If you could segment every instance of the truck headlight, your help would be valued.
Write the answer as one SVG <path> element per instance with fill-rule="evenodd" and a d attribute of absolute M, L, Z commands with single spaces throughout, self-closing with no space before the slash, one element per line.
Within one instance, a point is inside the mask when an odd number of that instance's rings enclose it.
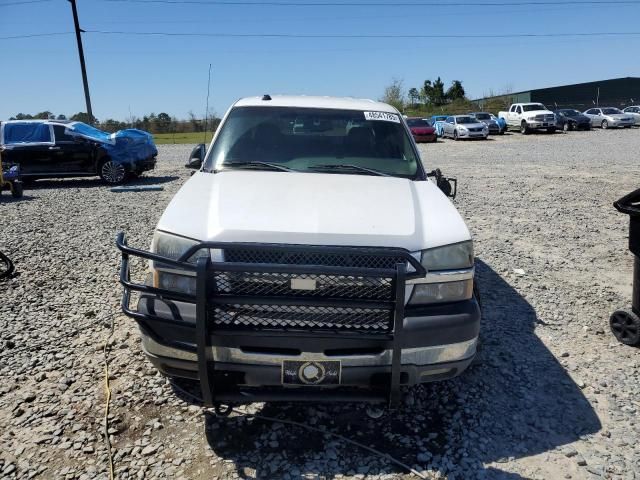
<path fill-rule="evenodd" d="M 150 261 L 150 268 L 153 274 L 153 283 L 154 287 L 191 294 L 196 294 L 196 280 L 194 272 L 183 271 L 173 266 L 157 262 Z M 199 241 L 174 235 L 160 231 L 156 231 L 154 235 L 151 247 L 152 252 L 165 257 L 177 260 L 188 250 L 195 245 L 199 244 Z M 200 249 L 187 259 L 187 263 L 196 263 L 198 258 L 211 255 L 208 249 Z"/>
<path fill-rule="evenodd" d="M 186 238 L 160 231 L 156 231 L 153 238 L 151 249 L 152 252 L 165 257 L 176 260 L 180 258 L 187 250 L 200 242 L 196 240 Z M 190 263 L 195 263 L 200 256 L 207 256 L 207 250 L 203 249 L 198 251 L 187 260 Z"/>
<path fill-rule="evenodd" d="M 527 121 L 535 121 L 535 116 L 529 116 L 528 118 L 527 116 Z"/>
<path fill-rule="evenodd" d="M 158 288 L 194 295 L 196 294 L 196 280 L 195 276 L 178 274 L 160 270 L 156 270 L 154 274 L 154 286 Z"/>
<path fill-rule="evenodd" d="M 425 284 L 416 284 L 408 304 L 428 304 L 449 302 L 467 300 L 471 298 L 473 294 L 473 279 L 469 279 L 459 281 Z"/>
<path fill-rule="evenodd" d="M 473 242 L 470 240 L 462 242 L 438 247 L 422 251 L 421 262 L 424 267 L 429 271 L 446 270 L 450 270 L 470 268 L 474 265 L 474 259 Z"/>
<path fill-rule="evenodd" d="M 414 284 L 412 295 L 408 303 L 412 305 L 421 304 L 428 304 L 469 300 L 473 294 L 473 286 L 472 269 L 474 262 L 473 242 L 467 241 L 422 251 L 421 262 L 426 269 L 429 283 L 418 283 Z M 447 271 L 462 270 L 470 269 L 468 273 L 470 278 L 459 279 L 452 281 L 446 281 Z M 429 281 L 429 272 L 436 273 L 440 271 L 443 281 Z"/>

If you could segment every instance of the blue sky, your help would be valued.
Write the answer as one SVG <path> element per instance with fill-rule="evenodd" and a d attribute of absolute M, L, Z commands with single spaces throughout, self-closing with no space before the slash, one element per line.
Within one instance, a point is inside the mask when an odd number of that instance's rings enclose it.
<path fill-rule="evenodd" d="M 640 76 L 637 54 L 640 46 L 640 36 L 616 37 L 484 39 L 294 38 L 149 37 L 87 33 L 83 36 L 94 114 L 98 119 L 125 117 L 163 111 L 183 119 L 189 110 L 204 115 L 208 66 L 212 64 L 211 108 L 220 116 L 236 98 L 267 93 L 313 94 L 379 98 L 384 88 L 394 77 L 404 80 L 405 87 L 420 86 L 424 79 L 441 76 L 447 86 L 455 79 L 462 80 L 469 97 L 479 97 L 490 90 L 499 91 L 507 87 L 517 90 L 626 76 Z M 451 0 L 433 0 L 438 6 L 254 6 L 113 2 L 101 0 L 78 0 L 80 23 L 85 30 L 153 32 L 335 34 L 474 34 L 639 31 L 640 5 L 564 5 L 481 7 L 456 7 Z M 85 109 L 75 37 L 71 35 L 0 40 L 3 61 L 0 70 L 0 120 L 20 112 L 31 113 L 46 110 L 69 115 Z M 65 0 L 56 0 L 20 5 L 4 5 L 18 0 L 0 0 L 0 36 L 73 31 L 70 3 Z"/>

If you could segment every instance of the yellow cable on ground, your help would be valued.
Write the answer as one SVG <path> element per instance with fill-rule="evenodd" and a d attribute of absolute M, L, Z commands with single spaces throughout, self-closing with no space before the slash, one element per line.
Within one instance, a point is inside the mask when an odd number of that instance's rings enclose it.
<path fill-rule="evenodd" d="M 114 468 L 108 429 L 109 424 L 108 419 L 109 409 L 111 396 L 111 392 L 109 382 L 109 366 L 107 352 L 108 344 L 114 330 L 114 314 L 111 318 L 110 332 L 105 341 L 103 349 L 104 361 L 104 385 L 106 398 L 104 416 L 104 433 L 108 456 L 110 480 L 114 480 Z"/>

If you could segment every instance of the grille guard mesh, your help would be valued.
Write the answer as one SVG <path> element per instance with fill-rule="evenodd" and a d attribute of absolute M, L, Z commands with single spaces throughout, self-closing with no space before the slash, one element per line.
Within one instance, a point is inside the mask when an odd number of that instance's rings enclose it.
<path fill-rule="evenodd" d="M 217 242 L 204 242 L 190 248 L 178 261 L 128 246 L 121 232 L 115 242 L 122 255 L 119 280 L 123 286 L 122 308 L 124 313 L 138 321 L 143 328 L 154 322 L 172 323 L 183 329 L 186 324 L 178 319 L 171 320 L 132 309 L 130 303 L 132 291 L 164 299 L 195 304 L 196 318 L 194 329 L 199 379 L 205 405 L 211 406 L 231 397 L 240 402 L 247 398 L 242 394 L 215 387 L 212 373 L 215 363 L 208 355 L 213 337 L 220 337 L 230 330 L 230 336 L 226 336 L 225 346 L 240 347 L 233 334 L 243 332 L 238 336 L 273 334 L 273 329 L 285 332 L 291 329 L 311 333 L 317 330 L 330 330 L 338 334 L 371 333 L 368 337 L 384 345 L 392 344 L 391 374 L 386 399 L 392 405 L 400 401 L 400 363 L 406 282 L 406 278 L 417 278 L 426 274 L 424 267 L 407 251 L 398 249 L 257 244 L 233 244 Z M 163 289 L 130 281 L 129 256 L 135 256 L 196 275 L 196 295 Z M 196 263 L 185 261 L 200 249 L 232 251 L 231 258 L 244 262 L 213 262 L 210 255 L 198 258 Z M 313 289 L 307 281 L 301 289 L 291 283 L 292 279 L 313 280 Z M 265 391 L 262 395 L 252 396 L 253 401 L 267 401 L 274 398 Z M 380 402 L 379 395 L 363 393 L 359 399 Z M 267 258 L 277 263 L 263 263 Z M 299 262 L 314 261 L 311 265 Z"/>

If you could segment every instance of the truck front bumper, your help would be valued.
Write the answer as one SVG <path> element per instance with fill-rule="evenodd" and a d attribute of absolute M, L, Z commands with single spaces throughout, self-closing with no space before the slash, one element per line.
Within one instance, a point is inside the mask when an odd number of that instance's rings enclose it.
<path fill-rule="evenodd" d="M 480 323 L 480 311 L 476 299 L 425 306 L 406 306 L 407 281 L 427 278 L 426 268 L 406 250 L 383 248 L 333 247 L 270 244 L 230 244 L 218 242 L 203 242 L 191 248 L 177 260 L 129 247 L 120 233 L 116 244 L 122 252 L 120 280 L 124 287 L 122 310 L 137 321 L 142 332 L 145 352 L 161 372 L 169 376 L 191 378 L 199 381 L 205 405 L 288 400 L 388 402 L 396 406 L 400 399 L 400 386 L 453 377 L 463 371 L 474 357 Z M 195 294 L 130 281 L 129 256 L 137 256 L 168 268 L 195 272 Z M 195 264 L 185 260 L 201 249 L 230 251 L 228 262 L 212 261 L 211 255 L 201 256 Z M 264 262 L 274 255 L 296 255 L 300 258 L 320 259 L 324 264 Z M 233 249 L 250 254 L 244 261 L 232 261 Z M 130 307 L 133 292 L 142 294 L 134 310 Z M 335 265 L 339 262 L 352 262 L 351 266 Z M 355 262 L 368 262 L 368 267 L 358 266 Z"/>
<path fill-rule="evenodd" d="M 374 387 L 390 374 L 392 355 L 391 348 L 376 348 L 368 338 L 340 338 L 335 335 L 312 334 L 298 335 L 272 333 L 258 337 L 228 338 L 227 344 L 241 343 L 239 347 L 213 346 L 206 352 L 216 371 L 233 373 L 240 385 L 249 387 L 282 386 L 281 374 L 282 362 L 286 360 L 315 361 L 341 361 L 342 379 L 340 385 L 356 387 Z M 404 340 L 401 349 L 401 385 L 412 385 L 455 377 L 465 370 L 475 356 L 480 326 L 480 310 L 476 299 L 467 301 L 423 307 L 416 311 L 416 315 L 404 318 Z M 198 379 L 197 353 L 191 330 L 195 324 L 188 304 L 171 301 L 173 312 L 177 308 L 186 326 L 182 330 L 160 322 L 156 324 L 140 327 L 144 352 L 153 365 L 165 376 Z M 142 312 L 154 311 L 156 315 L 167 318 L 173 317 L 169 305 L 164 301 L 148 297 L 141 300 L 137 309 Z"/>
<path fill-rule="evenodd" d="M 528 127 L 531 129 L 539 129 L 556 128 L 556 123 L 554 122 L 527 122 Z"/>

